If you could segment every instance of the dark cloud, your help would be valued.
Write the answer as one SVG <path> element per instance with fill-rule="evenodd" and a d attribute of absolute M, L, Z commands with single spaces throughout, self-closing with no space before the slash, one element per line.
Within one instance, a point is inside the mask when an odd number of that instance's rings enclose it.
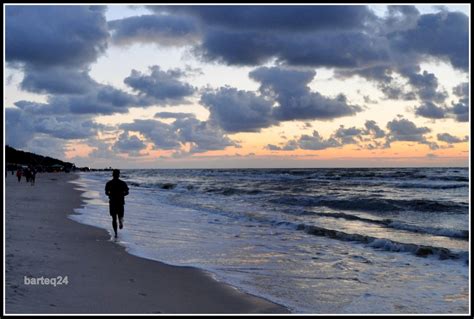
<path fill-rule="evenodd" d="M 287 32 L 306 31 L 352 29 L 363 29 L 369 20 L 374 20 L 375 16 L 371 10 L 366 6 L 337 6 L 333 5 L 313 6 L 274 6 L 270 5 L 244 6 L 238 5 L 230 7 L 228 6 L 211 5 L 207 6 L 149 6 L 150 9 L 158 13 L 167 12 L 182 14 L 186 14 L 200 19 L 201 23 L 206 25 L 231 29 L 255 30 L 271 32 L 285 31 Z"/>
<path fill-rule="evenodd" d="M 468 97 L 469 93 L 469 84 L 468 82 L 464 82 L 453 88 L 453 94 L 454 94 L 459 97 L 463 98 Z"/>
<path fill-rule="evenodd" d="M 130 131 L 139 132 L 153 143 L 156 149 L 160 149 L 167 150 L 179 148 L 181 146 L 178 135 L 176 131 L 172 125 L 166 124 L 159 121 L 153 120 L 134 120 L 134 123 L 129 123 L 121 124 L 119 127 L 124 130 Z"/>
<path fill-rule="evenodd" d="M 149 67 L 150 75 L 146 75 L 136 70 L 132 70 L 131 75 L 124 79 L 124 83 L 139 92 L 139 96 L 149 99 L 150 103 L 163 104 L 177 104 L 186 102 L 185 98 L 192 95 L 196 90 L 190 85 L 179 80 L 185 74 L 179 70 L 174 70 L 162 71 L 159 66 L 156 65 Z"/>
<path fill-rule="evenodd" d="M 155 119 L 156 118 L 166 119 L 171 118 L 177 119 L 194 117 L 196 116 L 192 113 L 173 112 L 159 112 L 154 115 Z"/>
<path fill-rule="evenodd" d="M 218 127 L 207 121 L 200 121 L 194 118 L 186 118 L 182 119 L 178 119 L 173 123 L 173 127 L 177 130 L 181 142 L 188 142 L 192 145 L 189 153 L 196 153 L 205 152 L 211 150 L 222 150 L 229 146 L 238 146 L 238 144 L 226 136 L 224 131 Z"/>
<path fill-rule="evenodd" d="M 212 125 L 208 122 L 198 120 L 192 116 L 187 118 L 177 118 L 173 123 L 168 124 L 155 120 L 136 120 L 132 123 L 121 124 L 120 128 L 126 131 L 130 131 L 139 132 L 153 143 L 155 149 L 175 150 L 176 156 L 188 155 L 194 153 L 204 152 L 210 150 L 221 150 L 229 146 L 236 146 L 237 144 L 228 138 L 221 129 Z M 190 143 L 190 151 L 182 151 L 181 149 L 186 143 Z"/>
<path fill-rule="evenodd" d="M 311 92 L 308 85 L 315 75 L 315 71 L 302 71 L 285 69 L 274 67 L 273 68 L 261 67 L 251 72 L 249 77 L 261 83 L 260 91 L 263 95 L 274 99 L 278 102 L 278 106 L 273 109 L 275 119 L 280 121 L 297 120 L 306 120 L 313 119 L 328 120 L 349 115 L 353 115 L 362 110 L 360 106 L 349 104 L 345 96 L 341 94 L 335 98 L 328 98 L 316 92 Z"/>
<path fill-rule="evenodd" d="M 263 148 L 266 149 L 273 151 L 277 151 L 282 150 L 282 148 L 276 145 L 272 144 L 268 144 Z"/>
<path fill-rule="evenodd" d="M 417 21 L 416 27 L 408 30 L 393 32 L 387 36 L 390 41 L 391 47 L 399 52 L 412 53 L 427 55 L 441 59 L 447 59 L 453 66 L 462 70 L 467 71 L 469 59 L 469 19 L 464 13 L 443 11 L 438 13 L 421 15 Z"/>
<path fill-rule="evenodd" d="M 409 80 L 409 84 L 414 88 L 417 93 L 418 97 L 423 101 L 428 102 L 435 102 L 440 103 L 444 102 L 447 97 L 447 93 L 438 91 L 438 80 L 436 76 L 432 73 L 424 71 L 420 74 L 420 67 L 407 67 L 399 70 L 401 75 L 405 77 Z"/>
<path fill-rule="evenodd" d="M 371 120 L 367 120 L 365 123 L 365 127 L 366 129 L 365 134 L 369 134 L 373 135 L 374 138 L 381 138 L 385 137 L 385 131 L 384 131 L 377 125 L 375 121 Z"/>
<path fill-rule="evenodd" d="M 399 141 L 407 141 L 416 142 L 427 145 L 433 150 L 440 148 L 435 142 L 428 141 L 425 135 L 432 131 L 427 127 L 418 127 L 412 122 L 406 119 L 402 118 L 400 119 L 395 119 L 387 123 L 387 127 L 389 131 L 387 134 L 386 142 L 386 146 L 389 147 L 392 142 Z"/>
<path fill-rule="evenodd" d="M 465 82 L 457 86 L 452 90 L 454 94 L 459 97 L 458 103 L 453 103 L 452 107 L 448 108 L 449 112 L 453 115 L 456 120 L 460 122 L 469 122 L 469 83 Z"/>
<path fill-rule="evenodd" d="M 55 94 L 83 94 L 92 89 L 93 89 L 96 84 L 94 80 L 89 76 L 88 71 L 83 71 L 61 66 L 49 67 L 45 68 L 41 67 L 39 68 L 28 65 L 24 70 L 25 75 L 20 85 L 23 90 L 36 93 Z"/>
<path fill-rule="evenodd" d="M 120 153 L 126 153 L 131 156 L 143 156 L 139 152 L 147 148 L 146 147 L 145 143 L 136 136 L 130 136 L 128 132 L 123 132 L 119 137 L 112 147 L 112 150 L 116 151 Z"/>
<path fill-rule="evenodd" d="M 85 139 L 94 136 L 100 131 L 106 128 L 103 125 L 96 123 L 87 116 L 80 116 L 68 114 L 53 114 L 49 112 L 41 113 L 41 104 L 37 104 L 29 102 L 18 102 L 17 105 L 22 106 L 17 108 L 5 108 L 6 119 L 5 123 L 6 131 L 6 140 L 8 144 L 14 147 L 25 147 L 32 140 L 38 137 L 68 140 Z"/>
<path fill-rule="evenodd" d="M 105 8 L 99 8 L 92 6 L 30 5 L 23 6 L 7 5 L 5 9 L 5 46 L 6 62 L 18 62 L 35 66 L 35 67 L 56 66 L 83 67 L 97 60 L 98 56 L 106 50 L 109 35 L 104 14 Z"/>
<path fill-rule="evenodd" d="M 432 131 L 426 127 L 418 127 L 412 122 L 406 119 L 395 119 L 387 123 L 387 127 L 389 131 L 390 140 L 395 141 L 423 141 L 427 138 L 423 135 Z"/>
<path fill-rule="evenodd" d="M 299 138 L 298 143 L 299 148 L 307 150 L 321 150 L 334 147 L 338 147 L 342 144 L 332 137 L 328 139 L 325 139 L 319 135 L 319 133 L 315 130 L 314 129 L 312 136 L 308 135 L 303 135 Z"/>
<path fill-rule="evenodd" d="M 276 58 L 279 62 L 291 65 L 297 65 L 319 67 L 359 67 L 384 61 L 388 59 L 388 52 L 383 41 L 363 32 L 355 31 L 293 34 L 283 33 L 268 33 L 256 31 L 244 31 L 210 28 L 204 35 L 201 45 L 195 49 L 195 53 L 208 61 L 218 61 L 233 65 L 259 65 Z"/>
<path fill-rule="evenodd" d="M 122 45 L 137 42 L 147 43 L 151 42 L 167 46 L 178 46 L 191 45 L 198 39 L 199 33 L 198 27 L 194 21 L 188 17 L 175 16 L 171 15 L 142 15 L 140 16 L 130 17 L 118 20 L 111 21 L 108 23 L 110 31 L 112 29 L 112 41 L 116 44 Z"/>
<path fill-rule="evenodd" d="M 418 10 L 415 6 L 407 5 L 387 5 L 387 13 L 386 17 L 378 22 L 382 24 L 381 29 L 382 32 L 387 33 L 404 30 L 413 29 L 416 25 L 418 21 L 420 14 Z"/>
<path fill-rule="evenodd" d="M 450 109 L 449 107 L 450 112 L 454 115 L 455 119 L 459 122 L 468 122 L 469 120 L 469 107 L 467 99 L 463 99 L 453 105 Z"/>
<path fill-rule="evenodd" d="M 57 95 L 51 96 L 48 100 L 49 103 L 54 109 L 59 110 L 61 109 L 74 114 L 106 115 L 118 113 L 127 113 L 129 108 L 135 106 L 146 106 L 150 104 L 144 103 L 141 99 L 108 85 L 98 85 L 98 86 L 84 94 L 80 95 Z"/>
<path fill-rule="evenodd" d="M 24 115 L 24 114 L 20 109 L 14 108 L 5 108 L 5 141 L 7 145 L 18 148 L 22 148 L 26 146 L 28 142 L 32 139 L 34 135 L 33 124 L 33 118 Z"/>
<path fill-rule="evenodd" d="M 449 110 L 443 107 L 440 107 L 431 102 L 426 102 L 421 105 L 415 109 L 415 114 L 421 116 L 432 119 L 440 119 L 445 118 L 448 111 Z"/>
<path fill-rule="evenodd" d="M 442 134 L 437 134 L 437 138 L 439 142 L 440 141 L 450 144 L 466 142 L 470 139 L 468 138 L 470 137 L 466 136 L 462 139 L 458 137 L 452 135 L 448 133 L 440 133 Z"/>
<path fill-rule="evenodd" d="M 228 87 L 223 87 L 217 90 L 205 92 L 201 97 L 201 103 L 210 110 L 210 121 L 218 125 L 227 132 L 257 132 L 276 123 L 272 118 L 272 102 L 271 102 L 252 92 L 240 90 Z"/>
<path fill-rule="evenodd" d="M 334 134 L 334 137 L 338 139 L 339 140 L 341 144 L 355 144 L 359 141 L 356 140 L 360 140 L 362 139 L 362 135 L 364 131 L 355 127 L 348 128 L 344 128 L 344 127 L 345 126 L 341 125 Z"/>

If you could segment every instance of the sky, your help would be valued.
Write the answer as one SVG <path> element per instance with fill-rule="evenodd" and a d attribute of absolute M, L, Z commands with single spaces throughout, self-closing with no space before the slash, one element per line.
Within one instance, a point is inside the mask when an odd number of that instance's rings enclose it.
<path fill-rule="evenodd" d="M 76 166 L 130 168 L 233 168 L 256 167 L 347 167 L 468 166 L 469 140 L 470 5 L 210 5 L 5 5 L 4 28 L 4 143 L 16 148 L 73 162 Z"/>

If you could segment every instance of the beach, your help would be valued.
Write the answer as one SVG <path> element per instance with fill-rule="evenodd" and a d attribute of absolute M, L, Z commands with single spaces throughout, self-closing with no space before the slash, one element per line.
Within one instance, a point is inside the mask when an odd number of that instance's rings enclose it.
<path fill-rule="evenodd" d="M 5 244 L 6 290 L 5 314 L 140 314 L 163 313 L 177 314 L 220 313 L 289 313 L 286 308 L 258 297 L 244 293 L 224 283 L 217 281 L 208 273 L 197 268 L 173 266 L 128 254 L 125 248 L 112 242 L 106 230 L 78 223 L 67 217 L 82 205 L 81 192 L 68 182 L 78 177 L 72 173 L 43 173 L 38 175 L 34 187 L 22 180 L 19 184 L 14 176 L 8 175 L 5 181 Z"/>

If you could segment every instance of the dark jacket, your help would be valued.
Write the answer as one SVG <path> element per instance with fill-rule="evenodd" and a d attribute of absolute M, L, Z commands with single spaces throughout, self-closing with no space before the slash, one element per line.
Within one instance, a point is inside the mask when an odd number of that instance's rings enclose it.
<path fill-rule="evenodd" d="M 106 195 L 109 196 L 109 202 L 113 204 L 119 204 L 123 205 L 125 204 L 124 197 L 129 194 L 129 189 L 126 183 L 123 181 L 119 179 L 113 179 L 106 183 L 105 190 Z"/>

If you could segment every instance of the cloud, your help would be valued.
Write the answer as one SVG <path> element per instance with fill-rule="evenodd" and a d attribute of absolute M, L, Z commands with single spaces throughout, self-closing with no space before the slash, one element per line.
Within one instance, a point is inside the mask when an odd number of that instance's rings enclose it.
<path fill-rule="evenodd" d="M 334 134 L 334 138 L 335 138 L 339 140 L 341 144 L 345 145 L 346 144 L 356 144 L 357 140 L 361 140 L 362 139 L 362 135 L 364 131 L 355 127 L 347 128 L 347 129 L 342 125 L 341 125 Z"/>
<path fill-rule="evenodd" d="M 454 116 L 457 121 L 462 122 L 469 122 L 469 82 L 464 82 L 466 83 L 462 83 L 454 88 L 453 91 L 454 94 L 459 97 L 458 103 L 452 103 L 452 107 L 448 108 L 449 112 Z"/>
<path fill-rule="evenodd" d="M 216 90 L 209 90 L 202 95 L 200 102 L 210 110 L 210 121 L 219 126 L 227 132 L 258 132 L 263 128 L 276 124 L 272 117 L 272 102 L 265 99 L 249 91 L 238 90 L 234 88 L 227 87 L 223 87 Z"/>
<path fill-rule="evenodd" d="M 118 113 L 127 113 L 129 108 L 135 106 L 148 106 L 150 103 L 109 85 L 98 85 L 93 89 L 89 90 L 87 93 L 80 95 L 55 95 L 48 98 L 49 104 L 56 110 L 61 110 L 75 114 L 106 115 Z"/>
<path fill-rule="evenodd" d="M 412 66 L 400 69 L 400 74 L 408 79 L 411 86 L 415 88 L 416 91 L 419 98 L 423 101 L 435 102 L 440 103 L 444 102 L 447 97 L 447 93 L 438 91 L 438 80 L 436 76 L 432 73 L 424 71 L 420 74 L 420 67 L 410 67 Z"/>
<path fill-rule="evenodd" d="M 109 35 L 104 14 L 105 8 L 92 6 L 30 5 L 23 6 L 7 5 L 5 9 L 5 46 L 6 62 L 21 63 L 38 67 L 54 66 L 83 67 L 95 61 L 106 49 Z"/>
<path fill-rule="evenodd" d="M 181 145 L 179 141 L 178 135 L 176 131 L 172 125 L 166 124 L 159 121 L 153 120 L 140 120 L 136 119 L 133 123 L 125 123 L 120 125 L 119 128 L 129 131 L 139 132 L 153 143 L 155 148 L 158 149 L 169 150 L 179 148 Z"/>
<path fill-rule="evenodd" d="M 204 152 L 210 150 L 222 150 L 229 146 L 237 146 L 238 144 L 227 137 L 221 129 L 212 125 L 208 122 L 198 120 L 192 116 L 185 118 L 177 118 L 172 124 L 166 124 L 156 120 L 136 120 L 132 123 L 121 124 L 119 128 L 128 131 L 139 132 L 153 143 L 155 149 L 170 150 L 175 150 L 175 156 L 183 156 L 195 153 Z M 185 152 L 182 148 L 186 143 L 190 143 L 190 150 Z"/>
<path fill-rule="evenodd" d="M 298 143 L 298 144 L 301 149 L 310 150 L 321 150 L 334 147 L 338 147 L 342 144 L 332 137 L 326 140 L 320 136 L 318 132 L 314 129 L 312 136 L 307 135 L 303 135 L 299 138 Z"/>
<path fill-rule="evenodd" d="M 191 148 L 189 153 L 196 153 L 205 152 L 211 150 L 222 150 L 229 146 L 238 146 L 238 144 L 226 136 L 224 131 L 218 127 L 207 121 L 200 121 L 194 118 L 186 118 L 182 119 L 178 119 L 173 123 L 173 127 L 177 130 L 180 139 L 182 143 L 191 142 Z"/>
<path fill-rule="evenodd" d="M 363 109 L 359 106 L 349 104 L 346 98 L 342 93 L 335 98 L 328 98 L 316 92 L 311 92 L 308 85 L 315 75 L 315 71 L 302 71 L 286 69 L 275 67 L 269 68 L 265 67 L 261 67 L 249 73 L 251 78 L 261 83 L 260 91 L 263 95 L 274 99 L 278 104 L 273 110 L 274 118 L 279 121 L 300 120 L 312 120 L 316 119 L 325 120 L 330 120 L 336 118 L 355 114 Z"/>
<path fill-rule="evenodd" d="M 6 140 L 8 144 L 14 147 L 25 147 L 32 140 L 39 136 L 57 139 L 70 140 L 85 139 L 94 136 L 100 131 L 104 130 L 106 127 L 91 120 L 88 116 L 84 116 L 68 114 L 61 114 L 55 115 L 48 112 L 41 114 L 41 104 L 30 103 L 26 102 L 22 103 L 18 102 L 21 107 L 15 108 L 5 108 L 6 120 Z"/>
<path fill-rule="evenodd" d="M 190 45 L 197 41 L 199 34 L 199 30 L 197 24 L 191 18 L 187 17 L 168 15 L 156 15 L 145 15 L 130 17 L 118 20 L 111 21 L 107 24 L 112 32 L 112 43 L 119 45 L 125 45 L 137 42 L 146 43 L 155 43 L 166 46 L 181 46 Z"/>
<path fill-rule="evenodd" d="M 218 61 L 230 65 L 260 65 L 275 59 L 280 63 L 296 66 L 329 67 L 347 68 L 352 67 L 359 67 L 384 61 L 388 58 L 388 52 L 383 42 L 366 33 L 359 31 L 339 31 L 315 33 L 270 33 L 258 31 L 246 31 L 210 28 L 204 35 L 201 45 L 194 50 L 195 54 L 207 61 Z"/>
<path fill-rule="evenodd" d="M 425 102 L 425 103 L 415 109 L 415 114 L 421 116 L 428 118 L 435 119 L 440 119 L 445 118 L 448 111 L 448 109 L 441 107 L 436 106 L 434 103 L 430 102 Z"/>
<path fill-rule="evenodd" d="M 367 120 L 365 123 L 365 127 L 366 129 L 365 134 L 372 134 L 374 138 L 381 138 L 385 137 L 385 132 L 377 125 L 375 121 L 371 120 Z"/>
<path fill-rule="evenodd" d="M 139 152 L 147 148 L 146 147 L 145 143 L 136 136 L 130 136 L 128 132 L 123 132 L 119 137 L 112 147 L 113 150 L 122 153 L 126 153 L 132 156 L 144 156 Z"/>
<path fill-rule="evenodd" d="M 173 105 L 182 103 L 186 103 L 185 97 L 191 96 L 195 92 L 195 88 L 190 85 L 179 80 L 184 74 L 183 72 L 177 69 L 174 70 L 162 71 L 159 66 L 156 65 L 149 67 L 150 74 L 146 75 L 136 70 L 132 70 L 131 75 L 124 79 L 124 83 L 139 93 L 142 98 L 147 98 L 150 104 L 153 103 L 165 105 Z"/>
<path fill-rule="evenodd" d="M 16 148 L 22 148 L 26 146 L 29 141 L 33 138 L 34 131 L 32 121 L 33 123 L 33 118 L 25 116 L 23 112 L 19 109 L 15 108 L 5 108 L 5 140 L 6 144 Z"/>
<path fill-rule="evenodd" d="M 83 94 L 92 89 L 93 89 L 96 84 L 94 80 L 90 78 L 88 71 L 83 71 L 61 66 L 47 67 L 36 67 L 29 65 L 25 69 L 25 75 L 20 85 L 23 90 L 36 93 L 53 94 Z"/>
<path fill-rule="evenodd" d="M 443 11 L 438 13 L 421 15 L 418 20 L 415 28 L 390 33 L 388 36 L 392 48 L 398 52 L 413 53 L 420 55 L 428 55 L 440 59 L 448 60 L 453 66 L 463 71 L 467 71 L 469 59 L 469 26 L 469 19 L 464 13 Z"/>
<path fill-rule="evenodd" d="M 406 119 L 402 118 L 400 119 L 395 119 L 387 123 L 387 127 L 389 131 L 387 135 L 386 142 L 386 146 L 389 147 L 392 142 L 399 141 L 407 141 L 416 142 L 427 145 L 434 150 L 440 147 L 434 142 L 428 141 L 425 135 L 432 131 L 427 127 L 418 127 L 412 122 Z"/>
<path fill-rule="evenodd" d="M 448 133 L 440 133 L 442 134 L 437 134 L 437 139 L 440 141 L 450 144 L 461 143 L 466 142 L 470 139 L 468 138 L 470 137 L 466 136 L 462 139 L 458 137 L 451 135 Z"/>
<path fill-rule="evenodd" d="M 194 117 L 196 116 L 192 113 L 173 112 L 159 112 L 154 115 L 155 118 L 159 118 L 164 119 L 173 118 L 177 119 Z"/>
<path fill-rule="evenodd" d="M 428 133 L 432 130 L 426 127 L 418 127 L 412 122 L 403 118 L 399 120 L 395 119 L 387 123 L 387 127 L 389 131 L 388 135 L 392 141 L 421 141 L 425 140 L 424 134 Z"/>
<path fill-rule="evenodd" d="M 230 7 L 219 5 L 212 5 L 210 6 L 148 6 L 148 8 L 157 13 L 167 12 L 165 13 L 185 14 L 197 18 L 205 25 L 230 29 L 258 30 L 265 31 L 269 30 L 276 31 L 284 31 L 288 32 L 326 30 L 337 29 L 363 29 L 368 21 L 375 18 L 373 12 L 366 6 L 337 6 L 333 5 L 315 6 L 276 6 L 272 5 L 260 6 L 248 6 L 238 5 Z"/>

